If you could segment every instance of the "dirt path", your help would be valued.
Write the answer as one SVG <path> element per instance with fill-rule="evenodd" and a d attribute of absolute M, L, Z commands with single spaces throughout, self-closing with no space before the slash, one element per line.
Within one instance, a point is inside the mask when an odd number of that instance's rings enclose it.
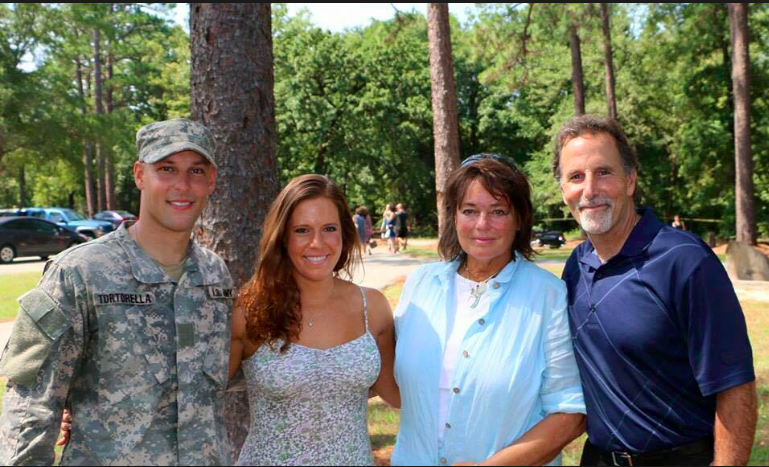
<path fill-rule="evenodd" d="M 733 281 L 734 287 L 739 299 L 743 301 L 748 300 L 769 302 L 769 282 L 757 281 Z"/>

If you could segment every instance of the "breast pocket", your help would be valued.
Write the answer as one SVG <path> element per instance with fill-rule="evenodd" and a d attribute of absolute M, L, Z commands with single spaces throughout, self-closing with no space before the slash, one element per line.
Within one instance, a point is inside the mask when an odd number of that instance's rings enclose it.
<path fill-rule="evenodd" d="M 139 306 L 115 306 L 98 309 L 99 343 L 99 367 L 100 371 L 99 390 L 100 404 L 110 407 L 125 405 L 141 410 L 153 411 L 151 405 L 161 385 L 171 378 L 169 359 L 161 350 L 163 342 L 158 342 L 158 338 L 170 338 L 160 321 L 151 317 L 151 308 Z"/>
<path fill-rule="evenodd" d="M 197 307 L 197 317 L 194 324 L 196 337 L 195 349 L 194 354 L 200 357 L 202 365 L 201 370 L 217 390 L 226 388 L 228 377 L 229 355 L 231 331 L 231 315 L 233 303 L 232 299 L 220 297 L 214 298 L 210 296 Z"/>

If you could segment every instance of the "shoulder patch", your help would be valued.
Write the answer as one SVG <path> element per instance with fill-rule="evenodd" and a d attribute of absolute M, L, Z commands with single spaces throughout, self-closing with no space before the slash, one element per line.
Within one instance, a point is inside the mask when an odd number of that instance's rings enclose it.
<path fill-rule="evenodd" d="M 16 320 L 11 337 L 0 361 L 0 374 L 6 376 L 15 383 L 29 387 L 34 385 L 41 367 L 48 357 L 54 344 L 65 332 L 71 328 L 71 323 L 58 307 L 54 300 L 43 291 L 38 289 L 34 289 L 19 299 L 21 309 Z"/>

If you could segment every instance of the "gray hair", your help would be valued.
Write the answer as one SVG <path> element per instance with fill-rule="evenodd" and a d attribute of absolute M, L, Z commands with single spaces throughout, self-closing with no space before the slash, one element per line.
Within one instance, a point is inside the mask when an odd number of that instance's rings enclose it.
<path fill-rule="evenodd" d="M 638 171 L 640 166 L 637 155 L 627 138 L 620 123 L 614 119 L 588 115 L 584 115 L 572 119 L 564 124 L 557 135 L 555 141 L 554 155 L 552 163 L 553 175 L 557 181 L 561 183 L 561 169 L 560 165 L 562 149 L 571 140 L 586 134 L 596 134 L 605 133 L 612 137 L 616 144 L 621 158 L 621 163 L 627 176 L 634 171 Z"/>

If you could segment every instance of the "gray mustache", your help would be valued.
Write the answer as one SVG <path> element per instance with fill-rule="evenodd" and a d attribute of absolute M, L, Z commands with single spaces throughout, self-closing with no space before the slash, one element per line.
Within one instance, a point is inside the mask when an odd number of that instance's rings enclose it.
<path fill-rule="evenodd" d="M 600 196 L 592 200 L 581 200 L 578 206 L 579 210 L 580 209 L 588 207 L 593 207 L 604 206 L 613 207 L 614 205 L 613 201 L 605 196 Z"/>

